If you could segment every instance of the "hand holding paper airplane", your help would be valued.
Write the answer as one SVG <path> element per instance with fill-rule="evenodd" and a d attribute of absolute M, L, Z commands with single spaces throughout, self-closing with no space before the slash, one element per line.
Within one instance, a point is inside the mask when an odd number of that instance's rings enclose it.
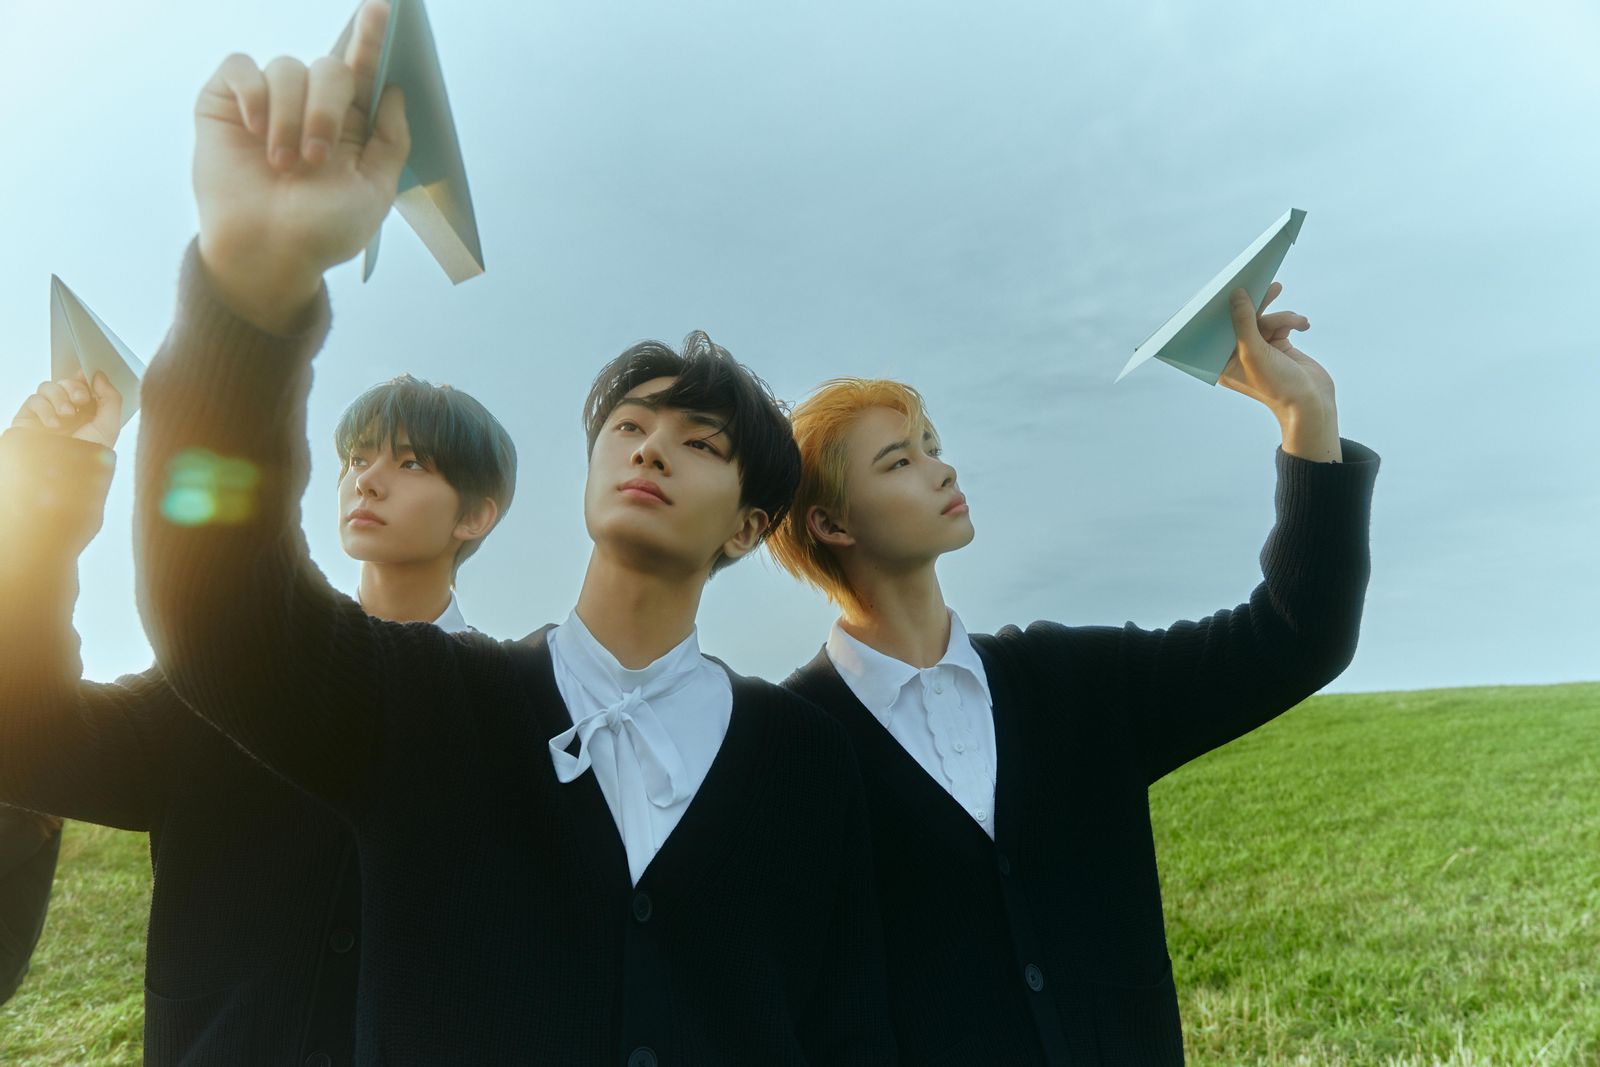
<path fill-rule="evenodd" d="M 200 215 L 200 253 L 221 295 L 234 310 L 257 325 L 278 332 L 292 329 L 320 287 L 322 272 L 367 247 L 393 201 L 410 146 L 402 92 L 391 88 L 378 100 L 370 138 L 366 131 L 388 23 L 388 5 L 374 0 L 359 10 L 344 58 L 322 57 L 308 67 L 296 60 L 280 57 L 261 70 L 250 58 L 236 53 L 223 62 L 197 99 L 194 183 Z"/>
<path fill-rule="evenodd" d="M 104 373 L 96 373 L 91 386 L 81 372 L 76 376 L 59 381 L 42 383 L 38 391 L 27 398 L 12 424 L 12 428 L 28 428 L 66 435 L 110 448 L 114 447 L 122 425 L 122 397 Z"/>

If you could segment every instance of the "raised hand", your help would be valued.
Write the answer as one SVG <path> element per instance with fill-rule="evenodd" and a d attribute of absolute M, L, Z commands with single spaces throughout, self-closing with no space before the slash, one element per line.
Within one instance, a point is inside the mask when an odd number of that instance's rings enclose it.
<path fill-rule="evenodd" d="M 1233 289 L 1229 298 L 1237 344 L 1218 383 L 1261 402 L 1275 415 L 1283 432 L 1285 452 L 1320 461 L 1336 461 L 1341 459 L 1333 378 L 1320 364 L 1293 345 L 1290 334 L 1311 328 L 1308 318 L 1290 311 L 1267 313 L 1266 308 L 1282 291 L 1281 283 L 1273 282 L 1259 308 L 1253 306 L 1244 288 Z"/>
<path fill-rule="evenodd" d="M 216 287 L 237 313 L 263 328 L 282 333 L 292 328 L 315 296 L 325 269 L 354 257 L 370 240 L 391 207 L 410 144 L 402 97 L 393 87 L 380 99 L 371 138 L 367 136 L 373 88 L 389 12 L 388 4 L 374 0 L 360 10 L 345 56 L 317 58 L 310 66 L 284 56 L 261 68 L 243 54 L 228 56 L 202 90 L 196 104 L 196 143 L 193 178 L 200 221 L 200 252 Z"/>
<path fill-rule="evenodd" d="M 80 372 L 77 376 L 59 381 L 42 383 L 36 393 L 27 398 L 12 423 L 13 428 L 38 429 L 102 445 L 108 448 L 114 447 L 121 428 L 122 396 L 103 373 L 97 373 L 91 386 Z"/>

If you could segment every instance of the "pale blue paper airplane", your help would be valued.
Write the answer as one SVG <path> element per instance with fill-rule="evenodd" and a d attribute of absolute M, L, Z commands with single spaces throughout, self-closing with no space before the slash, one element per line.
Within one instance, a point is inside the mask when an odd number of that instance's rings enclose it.
<path fill-rule="evenodd" d="M 139 385 L 145 370 L 144 365 L 112 331 L 56 276 L 51 276 L 51 377 L 54 382 L 70 378 L 81 372 L 91 382 L 97 372 L 103 372 L 122 397 L 122 424 L 126 425 L 139 408 Z"/>
<path fill-rule="evenodd" d="M 1139 346 L 1116 380 L 1120 381 L 1135 368 L 1151 359 L 1159 359 L 1211 385 L 1215 385 L 1236 346 L 1228 295 L 1236 286 L 1245 288 L 1253 304 L 1259 306 L 1290 247 L 1295 241 L 1307 212 L 1292 208 L 1274 223 L 1145 342 Z"/>
<path fill-rule="evenodd" d="M 464 165 L 435 43 L 422 0 L 392 0 L 376 79 L 367 135 L 376 119 L 376 103 L 385 87 L 398 84 L 404 93 L 412 146 L 400 179 L 395 205 L 454 284 L 483 273 L 483 257 Z M 368 280 L 376 267 L 381 235 L 381 227 L 365 250 L 362 278 Z M 356 23 L 353 16 L 334 47 L 334 54 L 343 57 Z"/>

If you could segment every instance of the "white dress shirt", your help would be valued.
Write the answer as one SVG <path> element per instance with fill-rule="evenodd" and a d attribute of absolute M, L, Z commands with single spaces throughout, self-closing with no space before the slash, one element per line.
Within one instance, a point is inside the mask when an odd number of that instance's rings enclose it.
<path fill-rule="evenodd" d="M 611 811 L 626 852 L 633 884 L 637 883 L 694 798 L 722 744 L 732 717 L 732 687 L 726 671 L 700 654 L 696 630 L 663 656 L 640 670 L 626 669 L 598 642 L 574 611 L 548 638 L 557 685 L 574 725 L 548 742 L 559 781 L 569 784 L 591 769 Z M 576 756 L 567 751 L 574 738 L 580 743 Z"/>
<path fill-rule="evenodd" d="M 951 610 L 949 643 L 943 657 L 934 665 L 923 670 L 875 650 L 846 633 L 836 621 L 825 644 L 828 657 L 848 688 L 915 760 L 993 839 L 995 832 L 994 805 L 997 758 L 991 695 L 984 667 L 957 615 Z"/>
<path fill-rule="evenodd" d="M 433 625 L 450 633 L 476 632 L 467 624 L 461 611 L 454 591 L 452 591 L 449 603 L 442 613 L 433 621 Z"/>

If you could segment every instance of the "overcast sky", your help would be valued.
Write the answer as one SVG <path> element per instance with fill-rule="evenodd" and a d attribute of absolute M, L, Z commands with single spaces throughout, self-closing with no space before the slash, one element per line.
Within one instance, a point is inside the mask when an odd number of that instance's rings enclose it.
<path fill-rule="evenodd" d="M 522 453 L 516 506 L 460 578 L 463 609 L 478 628 L 508 638 L 567 615 L 584 569 L 582 397 L 597 367 L 635 340 L 706 329 L 791 401 L 833 374 L 898 376 L 923 390 L 971 501 L 978 540 L 940 566 L 947 597 L 974 631 L 1035 619 L 1158 626 L 1238 604 L 1259 579 L 1258 552 L 1271 522 L 1276 426 L 1264 407 L 1155 363 L 1112 386 L 1130 352 L 1266 226 L 1292 206 L 1309 214 L 1278 278 L 1314 327 L 1301 343 L 1336 379 L 1342 431 L 1383 455 L 1373 515 L 1373 574 L 1359 654 L 1333 690 L 1600 679 L 1597 436 L 1600 211 L 1600 9 L 1582 0 L 1516 5 L 1034 3 L 429 2 L 465 157 L 488 273 L 454 288 L 397 215 L 388 220 L 378 273 L 363 287 L 354 264 L 329 274 L 336 319 L 311 395 L 314 468 L 305 508 L 314 557 L 337 585 L 353 591 L 357 570 L 337 545 L 333 427 L 341 408 L 366 386 L 404 370 L 474 392 L 504 421 Z M 0 324 L 0 396 L 8 418 L 49 368 L 48 276 L 55 271 L 146 359 L 170 323 L 179 258 L 196 225 L 189 181 L 193 96 L 226 53 L 317 55 L 333 42 L 352 5 L 304 0 L 61 4 L 8 0 L 0 51 Z M 712 581 L 701 614 L 701 645 L 743 671 L 778 678 L 815 652 L 834 613 L 763 557 Z M 88 675 L 105 679 L 150 662 L 134 603 L 130 525 L 135 424 L 126 432 L 105 530 L 85 555 L 77 617 Z"/>

